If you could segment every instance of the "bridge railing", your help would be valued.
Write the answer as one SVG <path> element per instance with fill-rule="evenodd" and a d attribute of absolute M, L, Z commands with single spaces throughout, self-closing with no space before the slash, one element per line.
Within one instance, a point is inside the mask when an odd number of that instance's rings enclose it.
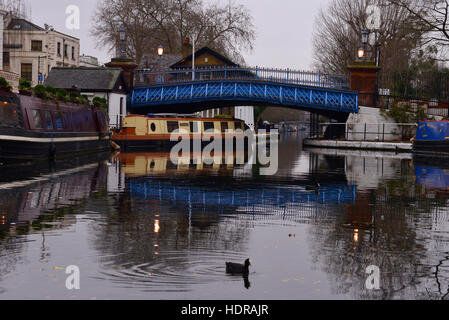
<path fill-rule="evenodd" d="M 135 87 L 142 87 L 169 84 L 174 84 L 185 83 L 195 81 L 261 81 L 309 86 L 325 88 L 342 89 L 350 89 L 350 75 L 331 74 L 319 72 L 302 71 L 298 71 L 287 69 L 274 69 L 254 67 L 238 67 L 218 66 L 214 67 L 187 69 L 146 70 L 136 70 L 134 74 L 134 83 Z"/>

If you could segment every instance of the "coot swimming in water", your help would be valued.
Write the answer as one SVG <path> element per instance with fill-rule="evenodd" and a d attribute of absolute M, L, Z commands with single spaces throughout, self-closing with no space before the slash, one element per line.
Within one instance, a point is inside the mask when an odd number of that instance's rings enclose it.
<path fill-rule="evenodd" d="M 251 264 L 249 259 L 246 259 L 244 263 L 245 264 L 239 264 L 230 262 L 226 262 L 226 273 L 233 274 L 242 274 L 247 275 L 249 272 L 249 267 Z"/>

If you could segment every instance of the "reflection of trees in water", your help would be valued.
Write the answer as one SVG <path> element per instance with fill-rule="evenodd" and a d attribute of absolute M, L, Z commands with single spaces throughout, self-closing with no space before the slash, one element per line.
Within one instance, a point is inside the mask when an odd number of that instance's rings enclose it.
<path fill-rule="evenodd" d="M 310 239 L 313 259 L 330 277 L 334 293 L 349 295 L 357 299 L 440 299 L 447 296 L 449 269 L 436 268 L 437 265 L 448 266 L 446 253 L 442 258 L 442 250 L 434 251 L 427 246 L 443 241 L 448 252 L 447 236 L 438 238 L 429 232 L 435 222 L 432 212 L 436 208 L 443 208 L 447 218 L 447 201 L 419 197 L 420 187 L 415 184 L 413 175 L 406 175 L 397 180 L 383 182 L 377 190 L 358 191 L 356 204 L 346 206 L 345 214 L 336 218 L 332 223 L 320 223 L 311 229 Z M 369 265 L 379 266 L 381 273 L 381 289 L 376 292 L 365 289 L 365 282 L 369 275 L 364 272 Z M 436 259 L 431 255 L 438 255 Z"/>
<path fill-rule="evenodd" d="M 16 239 L 7 238 L 0 241 L 0 295 L 2 292 L 1 283 L 4 276 L 14 271 L 17 264 L 21 263 L 23 260 L 21 253 L 23 249 L 24 244 Z"/>

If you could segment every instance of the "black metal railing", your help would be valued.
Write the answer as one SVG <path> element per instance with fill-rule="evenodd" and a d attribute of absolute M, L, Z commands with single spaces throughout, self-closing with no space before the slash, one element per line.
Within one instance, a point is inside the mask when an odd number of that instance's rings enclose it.
<path fill-rule="evenodd" d="M 441 102 L 449 102 L 449 73 L 441 72 L 429 72 L 416 74 L 409 71 L 403 71 L 390 74 L 384 74 L 379 76 L 378 87 L 378 93 L 380 97 L 384 96 L 398 99 L 411 100 Z"/>
<path fill-rule="evenodd" d="M 384 142 L 393 141 L 410 142 L 410 139 L 416 135 L 416 124 L 412 123 L 401 124 L 399 123 L 359 123 L 355 124 L 345 123 L 320 123 L 311 127 L 309 134 L 309 138 L 318 139 L 337 139 L 353 141 L 375 141 Z"/>

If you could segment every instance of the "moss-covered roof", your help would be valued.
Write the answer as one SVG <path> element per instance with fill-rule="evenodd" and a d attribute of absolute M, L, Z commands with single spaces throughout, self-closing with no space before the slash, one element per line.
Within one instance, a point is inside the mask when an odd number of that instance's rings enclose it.
<path fill-rule="evenodd" d="M 89 68 L 85 67 L 73 68 L 54 67 L 50 72 L 45 82 L 45 85 L 57 88 L 69 89 L 75 86 L 82 91 L 103 91 L 107 92 L 113 90 L 115 85 L 122 74 L 122 70 L 119 68 Z"/>

